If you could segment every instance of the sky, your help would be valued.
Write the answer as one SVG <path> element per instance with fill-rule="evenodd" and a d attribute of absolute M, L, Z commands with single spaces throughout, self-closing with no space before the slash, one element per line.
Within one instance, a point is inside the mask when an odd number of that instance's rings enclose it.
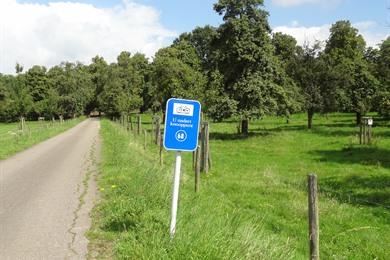
<path fill-rule="evenodd" d="M 114 62 L 120 51 L 141 52 L 151 59 L 158 49 L 170 45 L 175 38 L 182 33 L 191 31 L 197 26 L 211 25 L 218 26 L 222 21 L 221 17 L 213 11 L 213 4 L 218 0 L 53 0 L 0 0 L 0 73 L 13 74 L 16 62 L 20 63 L 27 69 L 34 65 L 40 65 L 51 67 L 64 61 L 89 63 L 96 54 L 103 57 L 109 62 Z M 376 47 L 380 42 L 390 35 L 390 0 L 264 0 L 264 7 L 269 13 L 269 22 L 274 32 L 282 32 L 294 36 L 300 44 L 317 40 L 325 41 L 328 37 L 330 26 L 338 20 L 350 20 L 352 24 L 364 37 L 368 46 Z"/>

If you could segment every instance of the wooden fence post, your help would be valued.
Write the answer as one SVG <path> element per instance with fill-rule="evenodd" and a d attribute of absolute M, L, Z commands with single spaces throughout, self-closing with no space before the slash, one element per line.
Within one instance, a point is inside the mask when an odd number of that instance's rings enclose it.
<path fill-rule="evenodd" d="M 163 163 L 163 138 L 161 134 L 160 132 L 160 134 L 159 137 L 160 135 L 159 152 L 160 164 L 162 167 Z"/>
<path fill-rule="evenodd" d="M 368 117 L 364 116 L 366 117 L 362 117 L 360 125 L 359 138 L 359 144 L 361 144 L 366 145 L 366 144 L 370 145 L 372 142 L 372 129 L 373 121 L 372 117 Z"/>
<path fill-rule="evenodd" d="M 372 136 L 372 126 L 370 125 L 368 125 L 368 144 L 371 144 L 372 140 L 371 142 Z"/>
<path fill-rule="evenodd" d="M 192 152 L 192 169 L 195 170 L 196 164 L 196 150 Z"/>
<path fill-rule="evenodd" d="M 141 115 L 137 115 L 137 134 L 140 135 L 141 131 Z"/>
<path fill-rule="evenodd" d="M 309 235 L 310 257 L 311 260 L 319 260 L 319 224 L 318 207 L 317 184 L 317 176 L 314 174 L 308 174 L 308 205 L 309 227 Z"/>
<path fill-rule="evenodd" d="M 201 159 L 201 171 L 206 173 L 206 175 L 209 171 L 209 126 L 208 122 L 204 122 L 202 125 L 201 132 L 201 154 L 202 152 Z"/>
<path fill-rule="evenodd" d="M 130 130 L 133 131 L 133 125 L 132 121 L 132 117 L 130 114 L 129 118 Z"/>
<path fill-rule="evenodd" d="M 20 119 L 20 129 L 23 133 L 25 129 L 25 120 L 23 116 L 21 116 Z"/>
<path fill-rule="evenodd" d="M 156 132 L 156 139 L 155 144 L 158 145 L 160 144 L 161 134 L 160 118 L 158 117 L 157 117 L 155 122 L 156 126 L 155 128 Z"/>
<path fill-rule="evenodd" d="M 366 144 L 366 139 L 367 135 L 366 130 L 366 123 L 364 120 L 363 129 L 363 144 Z"/>
<path fill-rule="evenodd" d="M 195 192 L 199 192 L 200 186 L 200 160 L 201 150 L 200 146 L 197 146 L 197 149 L 195 151 L 195 184 Z"/>

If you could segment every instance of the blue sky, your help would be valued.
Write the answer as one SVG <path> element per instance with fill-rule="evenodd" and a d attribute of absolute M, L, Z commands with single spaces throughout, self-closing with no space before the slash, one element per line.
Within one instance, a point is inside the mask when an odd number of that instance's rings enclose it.
<path fill-rule="evenodd" d="M 16 62 L 21 63 L 26 69 L 35 64 L 51 67 L 64 61 L 89 63 L 92 57 L 96 55 L 102 56 L 109 62 L 113 62 L 121 51 L 140 52 L 151 58 L 158 49 L 169 45 L 179 34 L 207 24 L 218 26 L 222 21 L 220 16 L 213 11 L 213 4 L 218 0 L 70 0 L 0 0 L 0 73 L 13 73 Z M 299 44 L 316 40 L 324 41 L 328 38 L 330 25 L 340 19 L 349 19 L 364 37 L 368 46 L 376 46 L 390 34 L 390 0 L 265 0 L 265 8 L 270 14 L 269 21 L 273 30 L 289 34 L 295 37 Z"/>
<path fill-rule="evenodd" d="M 345 19 L 349 20 L 353 23 L 357 23 L 365 21 L 372 21 L 376 23 L 389 33 L 390 27 L 390 0 L 333 0 L 317 1 L 313 0 L 301 1 L 294 0 L 289 2 L 297 4 L 287 4 L 289 0 L 279 1 L 265 0 L 265 8 L 270 14 L 269 21 L 272 27 L 290 25 L 293 21 L 297 21 L 299 25 L 306 26 L 319 26 L 333 23 L 338 20 Z M 179 32 L 190 31 L 195 27 L 210 24 L 216 26 L 221 22 L 221 19 L 212 9 L 216 0 L 135 0 L 134 2 L 141 4 L 155 7 L 160 13 L 161 23 L 169 29 Z M 75 2 L 88 3 L 100 7 L 110 7 L 122 4 L 123 0 L 72 0 L 69 2 Z M 19 2 L 39 3 L 60 2 L 65 0 L 24 0 Z"/>

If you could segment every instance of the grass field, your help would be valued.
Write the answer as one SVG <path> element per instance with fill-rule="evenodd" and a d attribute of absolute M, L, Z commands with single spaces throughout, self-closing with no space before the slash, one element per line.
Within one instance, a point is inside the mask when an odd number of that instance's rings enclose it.
<path fill-rule="evenodd" d="M 12 155 L 44 140 L 54 136 L 70 128 L 81 122 L 86 117 L 75 118 L 77 119 L 66 120 L 62 125 L 58 121 L 55 123 L 48 122 L 26 121 L 26 128 L 23 133 L 20 130 L 20 123 L 0 123 L 0 160 L 8 157 Z"/>
<path fill-rule="evenodd" d="M 307 193 L 306 180 L 308 173 L 316 173 L 319 179 L 320 241 L 320 256 L 325 259 L 390 259 L 390 141 L 390 124 L 375 117 L 374 142 L 371 146 L 359 146 L 357 137 L 358 129 L 354 124 L 354 116 L 350 114 L 334 114 L 327 117 L 316 116 L 313 130 L 305 129 L 305 115 L 294 115 L 289 125 L 281 118 L 268 118 L 250 123 L 251 134 L 247 137 L 236 135 L 236 122 L 212 123 L 211 131 L 212 171 L 202 176 L 201 193 L 194 194 L 194 179 L 191 164 L 191 153 L 184 154 L 176 238 L 171 241 L 169 237 L 169 224 L 174 152 L 164 152 L 164 167 L 158 165 L 158 148 L 149 141 L 146 152 L 143 148 L 143 136 L 136 137 L 116 124 L 106 120 L 102 120 L 103 153 L 99 186 L 103 201 L 94 209 L 93 227 L 89 233 L 91 256 L 110 257 L 123 259 L 308 259 Z M 146 122 L 143 126 L 150 129 L 151 125 Z"/>

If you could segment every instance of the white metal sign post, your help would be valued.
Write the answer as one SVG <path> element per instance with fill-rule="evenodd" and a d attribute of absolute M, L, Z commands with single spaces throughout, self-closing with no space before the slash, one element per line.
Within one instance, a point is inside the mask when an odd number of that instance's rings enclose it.
<path fill-rule="evenodd" d="M 177 213 L 178 203 L 179 191 L 181 168 L 181 151 L 177 151 L 176 154 L 175 164 L 174 179 L 173 190 L 172 203 L 171 214 L 170 233 L 171 237 L 173 237 L 175 233 L 176 229 L 176 223 Z"/>
<path fill-rule="evenodd" d="M 198 142 L 199 126 L 201 107 L 198 101 L 179 99 L 172 99 L 174 98 L 168 100 L 166 107 L 165 127 L 164 134 L 164 149 L 176 151 L 175 165 L 173 186 L 172 205 L 171 213 L 170 234 L 172 239 L 176 230 L 176 224 L 180 181 L 181 159 L 181 152 L 186 151 L 190 152 L 196 150 Z"/>

